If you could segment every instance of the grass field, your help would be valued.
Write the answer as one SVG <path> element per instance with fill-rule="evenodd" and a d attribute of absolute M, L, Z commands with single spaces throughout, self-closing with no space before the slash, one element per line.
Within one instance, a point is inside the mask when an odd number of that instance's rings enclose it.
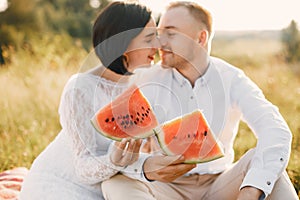
<path fill-rule="evenodd" d="M 281 44 L 276 36 L 272 35 L 269 37 L 265 35 L 257 35 L 250 37 L 237 36 L 234 38 L 218 37 L 213 44 L 213 54 L 223 58 L 238 67 L 242 68 L 245 72 L 263 91 L 267 99 L 276 105 L 287 122 L 293 134 L 292 150 L 290 159 L 287 170 L 298 193 L 299 198 L 300 196 L 300 113 L 300 66 L 296 64 L 288 64 L 284 62 L 280 56 L 282 52 Z M 238 135 L 234 144 L 235 148 L 236 158 L 237 159 L 250 148 L 255 146 L 256 142 L 256 139 L 251 131 L 246 124 L 241 123 Z"/>
<path fill-rule="evenodd" d="M 5 49 L 5 56 L 11 62 L 0 68 L 0 112 L 0 171 L 19 166 L 29 167 L 34 159 L 56 135 L 60 129 L 59 120 L 57 112 L 61 92 L 65 83 L 71 74 L 76 73 L 88 52 L 78 46 L 74 45 L 71 40 L 60 35 L 55 38 L 45 38 L 32 44 L 32 46 L 19 49 Z M 293 133 L 292 155 L 287 169 L 299 196 L 300 184 L 300 100 L 300 75 L 296 65 L 288 65 L 281 60 L 279 54 L 281 50 L 280 43 L 274 38 L 240 37 L 222 40 L 219 36 L 213 44 L 213 54 L 222 58 L 243 69 L 262 89 L 267 98 L 279 107 L 280 111 L 289 125 Z M 256 140 L 250 130 L 245 124 L 241 124 L 238 136 L 235 142 L 236 160 L 245 152 L 256 144 Z"/>

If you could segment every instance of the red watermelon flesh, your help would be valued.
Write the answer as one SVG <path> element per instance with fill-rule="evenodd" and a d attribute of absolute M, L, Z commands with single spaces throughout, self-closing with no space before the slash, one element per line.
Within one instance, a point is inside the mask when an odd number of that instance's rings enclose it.
<path fill-rule="evenodd" d="M 195 110 L 193 112 L 164 123 L 159 128 L 155 130 L 159 143 L 164 152 L 168 155 L 183 155 L 185 159 L 185 163 L 201 163 L 211 161 L 224 156 L 223 152 L 219 144 L 215 138 L 208 125 L 205 119 L 200 110 Z"/>
<path fill-rule="evenodd" d="M 110 103 L 98 111 L 91 120 L 95 128 L 103 135 L 111 139 L 119 141 L 123 138 L 145 138 L 153 134 L 154 134 L 153 129 L 158 126 L 157 120 L 149 103 L 140 90 L 136 85 L 133 85 L 114 100 Z"/>

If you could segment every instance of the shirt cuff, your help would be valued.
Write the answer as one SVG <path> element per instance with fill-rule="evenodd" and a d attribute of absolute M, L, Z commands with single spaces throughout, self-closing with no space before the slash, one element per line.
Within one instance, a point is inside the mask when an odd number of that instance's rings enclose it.
<path fill-rule="evenodd" d="M 129 165 L 121 171 L 124 175 L 130 178 L 139 180 L 145 182 L 149 182 L 144 175 L 143 171 L 143 167 L 145 160 L 151 156 L 151 154 L 144 153 L 140 153 L 139 159 L 134 163 L 130 165 Z"/>
<path fill-rule="evenodd" d="M 103 162 L 103 164 L 104 162 L 106 166 L 107 165 L 112 169 L 118 172 L 124 169 L 125 167 L 114 165 L 116 164 L 112 163 L 109 155 L 105 155 L 101 157 L 103 158 Z"/>
<path fill-rule="evenodd" d="M 262 195 L 262 199 L 266 198 L 271 192 L 273 188 L 275 183 L 277 180 L 277 176 L 272 173 L 269 171 L 261 169 L 251 168 L 247 173 L 240 187 L 240 189 L 241 189 L 246 186 L 251 186 L 259 189 L 263 191 L 264 193 L 264 195 Z"/>

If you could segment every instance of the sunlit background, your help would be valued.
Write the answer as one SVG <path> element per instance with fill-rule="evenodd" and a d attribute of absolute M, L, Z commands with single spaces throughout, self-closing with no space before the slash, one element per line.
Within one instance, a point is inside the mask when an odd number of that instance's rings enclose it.
<path fill-rule="evenodd" d="M 8 4 L 7 1 L 8 0 L 0 0 L 0 12 L 5 11 L 7 9 L 8 5 L 6 4 Z"/>
<path fill-rule="evenodd" d="M 299 0 L 247 0 L 249 1 L 241 0 L 194 0 L 202 5 L 209 10 L 210 10 L 213 15 L 215 23 L 215 29 L 218 30 L 277 30 L 287 26 L 292 20 L 294 20 L 299 23 L 300 21 Z M 166 4 L 172 0 L 141 0 L 139 1 L 149 6 L 154 12 L 156 14 L 161 12 Z"/>
<path fill-rule="evenodd" d="M 212 12 L 214 18 L 215 28 L 217 30 L 277 30 L 287 26 L 292 20 L 294 20 L 299 23 L 300 21 L 299 0 L 282 0 L 278 1 L 268 0 L 253 0 L 249 1 L 233 0 L 227 0 L 223 1 L 215 0 L 191 0 L 199 3 Z M 139 0 L 140 2 L 147 5 L 152 9 L 154 14 L 157 15 L 163 11 L 164 6 L 172 0 Z M 89 0 L 90 6 L 94 8 L 98 8 L 101 5 L 100 0 Z M 8 6 L 7 0 L 0 0 L 0 12 L 6 10 Z M 138 0 L 127 0 L 129 1 L 139 1 Z"/>
<path fill-rule="evenodd" d="M 62 90 L 70 76 L 86 67 L 88 58 L 92 49 L 91 35 L 93 22 L 97 15 L 110 1 L 106 0 L 0 0 L 0 136 L 0 172 L 9 169 L 22 166 L 29 168 L 36 157 L 53 139 L 61 129 L 57 110 Z M 292 152 L 287 170 L 300 198 L 300 51 L 300 36 L 299 29 L 300 19 L 299 0 L 195 0 L 210 11 L 214 18 L 214 25 L 216 33 L 212 43 L 212 55 L 223 59 L 240 68 L 261 88 L 268 99 L 278 107 L 293 133 Z M 248 150 L 256 145 L 256 139 L 247 125 L 242 123 L 237 137 L 234 143 L 236 160 Z M 157 18 L 165 6 L 171 0 L 140 0 L 138 1 L 149 6 Z"/>

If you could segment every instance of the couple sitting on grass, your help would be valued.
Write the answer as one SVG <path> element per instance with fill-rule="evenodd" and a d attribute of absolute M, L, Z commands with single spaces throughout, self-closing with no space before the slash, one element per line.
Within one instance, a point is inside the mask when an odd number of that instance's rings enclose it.
<path fill-rule="evenodd" d="M 52 143 L 37 157 L 24 181 L 20 196 L 20 200 L 53 199 L 98 199 L 135 199 L 160 200 L 195 199 L 224 200 L 241 199 L 245 200 L 272 199 L 299 199 L 285 170 L 290 157 L 292 135 L 287 124 L 276 107 L 265 98 L 261 90 L 239 69 L 222 60 L 209 55 L 213 32 L 211 14 L 196 3 L 188 2 L 174 2 L 168 5 L 161 17 L 157 27 L 149 9 L 142 5 L 112 2 L 98 16 L 93 27 L 93 43 L 95 52 L 103 65 L 85 72 L 73 75 L 65 86 L 59 107 L 60 121 L 62 129 Z M 213 161 L 199 164 L 185 164 L 181 156 L 169 156 L 161 154 L 142 153 L 143 144 L 150 144 L 141 140 L 126 139 L 120 142 L 113 141 L 104 137 L 95 130 L 90 121 L 96 111 L 107 104 L 118 95 L 125 91 L 133 83 L 145 84 L 145 93 L 160 123 L 174 118 L 198 109 L 202 111 L 215 135 L 224 147 L 224 157 Z M 249 151 L 235 163 L 233 144 L 241 119 L 247 123 L 258 139 L 256 147 Z M 158 49 L 160 53 L 159 65 L 151 65 Z M 151 145 L 155 146 L 153 139 Z"/>

